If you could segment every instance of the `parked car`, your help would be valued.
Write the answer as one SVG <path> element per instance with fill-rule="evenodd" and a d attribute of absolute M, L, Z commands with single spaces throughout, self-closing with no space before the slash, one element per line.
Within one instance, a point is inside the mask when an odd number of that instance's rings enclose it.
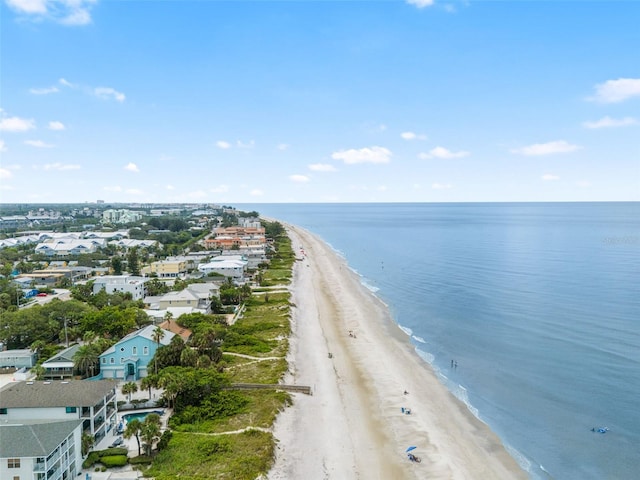
<path fill-rule="evenodd" d="M 40 293 L 39 293 L 35 296 L 40 297 L 45 297 L 49 294 L 42 292 Z"/>
<path fill-rule="evenodd" d="M 119 446 L 123 444 L 123 437 L 117 437 L 114 441 L 110 446 L 110 448 L 118 447 Z"/>

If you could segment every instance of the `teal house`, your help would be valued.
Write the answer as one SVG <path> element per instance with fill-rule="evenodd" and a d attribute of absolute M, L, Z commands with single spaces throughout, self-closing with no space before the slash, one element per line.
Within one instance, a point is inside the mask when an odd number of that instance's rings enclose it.
<path fill-rule="evenodd" d="M 167 330 L 161 329 L 163 334 L 158 344 L 154 337 L 154 332 L 158 327 L 150 325 L 131 333 L 130 333 L 100 355 L 100 363 L 101 377 L 105 379 L 113 378 L 129 381 L 134 381 L 147 376 L 147 369 L 158 347 L 168 345 L 175 334 Z"/>

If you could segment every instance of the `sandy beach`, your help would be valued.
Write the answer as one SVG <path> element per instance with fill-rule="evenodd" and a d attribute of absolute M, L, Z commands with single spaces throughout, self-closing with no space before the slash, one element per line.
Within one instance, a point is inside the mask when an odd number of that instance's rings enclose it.
<path fill-rule="evenodd" d="M 292 333 L 290 343 L 288 382 L 313 387 L 313 396 L 296 394 L 293 405 L 278 417 L 274 431 L 278 442 L 275 465 L 267 477 L 272 480 L 311 479 L 527 479 L 527 475 L 507 452 L 496 435 L 447 390 L 415 352 L 406 335 L 395 324 L 386 306 L 360 283 L 360 279 L 348 268 L 343 260 L 316 236 L 300 228 L 287 225 L 294 251 L 299 259 L 294 266 Z M 421 463 L 409 462 L 405 451 L 410 446 L 416 446 L 414 453 L 422 459 Z M 401 408 L 410 408 L 411 414 L 403 414 Z"/>

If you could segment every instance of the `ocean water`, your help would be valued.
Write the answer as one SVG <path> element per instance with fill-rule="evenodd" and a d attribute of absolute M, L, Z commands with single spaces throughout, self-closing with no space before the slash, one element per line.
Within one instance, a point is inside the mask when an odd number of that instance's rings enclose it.
<path fill-rule="evenodd" d="M 318 234 L 346 258 L 350 266 L 362 276 L 363 283 L 388 304 L 397 323 L 412 339 L 420 356 L 433 366 L 445 385 L 500 436 L 506 447 L 533 479 L 640 479 L 640 203 L 508 203 L 502 204 L 281 204 L 237 205 L 243 208 L 299 225 Z M 592 433 L 591 428 L 608 426 L 606 434 Z"/>

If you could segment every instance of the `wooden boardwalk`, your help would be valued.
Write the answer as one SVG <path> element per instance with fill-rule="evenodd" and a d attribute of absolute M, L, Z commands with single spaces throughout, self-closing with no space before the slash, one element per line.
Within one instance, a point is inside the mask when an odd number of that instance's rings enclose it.
<path fill-rule="evenodd" d="M 250 390 L 267 389 L 283 390 L 298 393 L 303 393 L 308 395 L 312 395 L 312 390 L 310 386 L 295 385 L 277 384 L 263 384 L 241 383 L 236 383 L 222 388 L 225 389 Z"/>

